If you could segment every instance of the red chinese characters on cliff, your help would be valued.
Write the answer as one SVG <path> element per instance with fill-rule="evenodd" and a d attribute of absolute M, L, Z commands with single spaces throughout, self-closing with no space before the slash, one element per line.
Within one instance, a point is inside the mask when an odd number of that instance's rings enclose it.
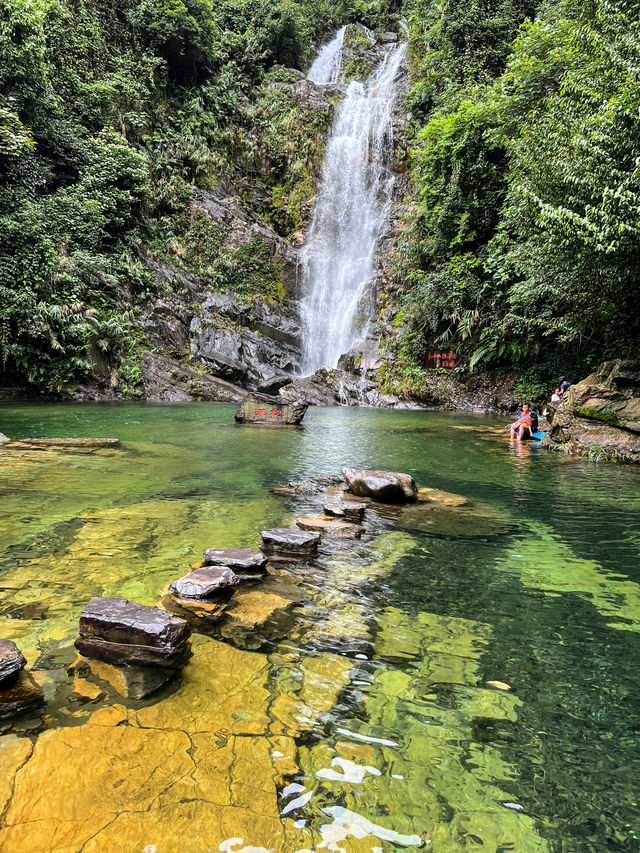
<path fill-rule="evenodd" d="M 456 368 L 457 356 L 454 352 L 439 352 L 437 353 L 428 353 L 425 360 L 425 367 L 429 369 L 444 368 Z"/>

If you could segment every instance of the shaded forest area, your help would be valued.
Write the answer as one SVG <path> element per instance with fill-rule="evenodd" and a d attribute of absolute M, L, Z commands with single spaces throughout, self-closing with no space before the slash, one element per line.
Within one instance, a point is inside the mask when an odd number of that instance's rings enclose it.
<path fill-rule="evenodd" d="M 245 297 L 280 298 L 278 275 L 261 258 L 261 246 L 233 253 L 221 246 L 218 233 L 190 210 L 191 187 L 230 186 L 241 196 L 257 184 L 269 191 L 259 213 L 284 238 L 305 228 L 327 118 L 304 110 L 276 85 L 283 65 L 304 70 L 321 42 L 343 21 L 360 21 L 375 29 L 409 25 L 410 88 L 401 158 L 410 178 L 391 269 L 402 294 L 390 348 L 396 353 L 387 374 L 401 391 L 420 390 L 426 352 L 433 347 L 456 349 L 463 370 L 516 367 L 531 394 L 561 368 L 580 370 L 608 357 L 637 354 L 640 337 L 637 284 L 640 238 L 640 24 L 638 7 L 632 3 L 517 0 L 368 2 L 209 0 L 0 0 L 0 350 L 4 372 L 53 393 L 91 374 L 98 357 L 116 366 L 124 394 L 138 388 L 142 339 L 137 313 L 159 287 L 145 258 L 167 258 L 204 276 L 213 288 L 231 288 Z"/>

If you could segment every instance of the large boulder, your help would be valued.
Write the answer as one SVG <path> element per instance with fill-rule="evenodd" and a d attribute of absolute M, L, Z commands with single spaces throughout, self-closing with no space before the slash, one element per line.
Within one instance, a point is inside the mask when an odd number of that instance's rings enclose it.
<path fill-rule="evenodd" d="M 204 551 L 204 564 L 212 566 L 224 566 L 234 570 L 255 571 L 264 571 L 267 561 L 266 557 L 260 552 L 249 548 L 239 549 L 224 549 L 210 548 Z"/>
<path fill-rule="evenodd" d="M 275 556 L 279 558 L 300 559 L 308 559 L 316 555 L 320 538 L 320 533 L 304 531 L 296 528 L 276 528 L 262 531 L 263 550 L 266 554 Z"/>
<path fill-rule="evenodd" d="M 26 664 L 26 660 L 16 645 L 12 641 L 0 639 L 0 690 L 12 683 L 16 681 L 20 673 Z"/>
<path fill-rule="evenodd" d="M 0 432 L 0 445 L 2 445 L 7 444 L 11 442 L 11 439 L 4 434 Z"/>
<path fill-rule="evenodd" d="M 342 468 L 342 474 L 351 492 L 360 497 L 366 497 L 385 503 L 404 503 L 417 500 L 418 490 L 415 482 L 410 475 L 403 473 L 364 469 Z"/>
<path fill-rule="evenodd" d="M 170 592 L 180 599 L 203 599 L 230 590 L 239 583 L 238 578 L 231 568 L 224 566 L 206 566 L 190 573 L 183 577 L 172 582 L 169 587 Z"/>
<path fill-rule="evenodd" d="M 75 642 L 76 649 L 85 656 L 116 664 L 138 664 L 167 667 L 177 667 L 184 663 L 190 654 L 189 643 L 191 628 L 186 621 L 157 608 L 142 605 L 119 598 L 95 598 L 90 600 L 80 617 L 80 635 Z"/>
<path fill-rule="evenodd" d="M 549 421 L 552 427 L 542 445 L 548 447 L 561 446 L 573 452 L 589 452 L 593 450 L 608 456 L 630 461 L 640 461 L 640 360 L 619 360 L 602 364 L 594 374 L 571 386 L 559 402 L 549 405 Z"/>
<path fill-rule="evenodd" d="M 185 402 L 200 400 L 205 401 L 240 402 L 247 395 L 243 389 L 229 382 L 195 370 L 158 353 L 144 352 L 142 363 L 142 376 L 145 395 L 145 399 L 154 401 Z"/>

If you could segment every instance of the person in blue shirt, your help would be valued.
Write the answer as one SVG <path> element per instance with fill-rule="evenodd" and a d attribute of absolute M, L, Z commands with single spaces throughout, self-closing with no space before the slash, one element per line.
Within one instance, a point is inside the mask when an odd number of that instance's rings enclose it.
<path fill-rule="evenodd" d="M 511 424 L 510 429 L 510 436 L 512 440 L 516 438 L 520 441 L 526 438 L 531 438 L 534 431 L 533 424 L 532 412 L 528 404 L 523 404 L 522 412 L 518 420 Z M 537 415 L 536 417 L 536 427 L 537 425 Z"/>

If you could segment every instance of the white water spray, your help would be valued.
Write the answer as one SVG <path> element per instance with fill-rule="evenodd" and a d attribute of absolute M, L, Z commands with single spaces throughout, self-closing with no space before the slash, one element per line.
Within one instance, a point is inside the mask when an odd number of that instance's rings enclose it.
<path fill-rule="evenodd" d="M 346 28 L 346 25 L 339 29 L 333 40 L 319 50 L 318 55 L 311 66 L 307 75 L 308 79 L 317 84 L 329 84 L 336 83 L 339 79 L 342 69 L 343 64 L 342 55 L 342 50 Z"/>
<path fill-rule="evenodd" d="M 303 329 L 304 353 L 302 367 L 303 373 L 311 373 L 323 366 L 336 367 L 339 357 L 363 337 L 363 331 L 353 327 L 358 304 L 375 272 L 375 246 L 387 223 L 392 196 L 394 176 L 390 168 L 393 157 L 393 113 L 398 91 L 399 70 L 406 52 L 406 44 L 399 44 L 389 50 L 379 67 L 364 83 L 354 82 L 350 84 L 342 101 L 327 145 L 319 191 L 308 237 L 302 252 L 303 299 L 300 306 Z M 336 65 L 335 55 L 329 63 L 329 52 L 323 57 L 324 77 L 320 79 L 318 63 L 325 50 L 335 52 L 337 40 L 345 37 L 340 34 L 322 50 L 311 68 L 318 83 L 332 83 Z"/>

